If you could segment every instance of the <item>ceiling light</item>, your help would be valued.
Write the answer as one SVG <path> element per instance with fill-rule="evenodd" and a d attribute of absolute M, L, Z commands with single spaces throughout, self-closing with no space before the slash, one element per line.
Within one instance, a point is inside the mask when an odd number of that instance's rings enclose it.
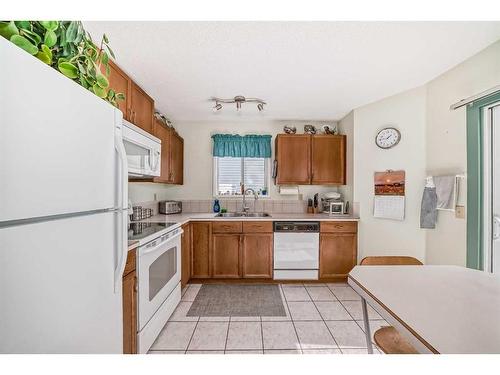
<path fill-rule="evenodd" d="M 264 107 L 267 103 L 261 99 L 257 98 L 246 98 L 243 96 L 239 95 L 232 98 L 228 99 L 213 97 L 209 99 L 217 104 L 213 107 L 214 113 L 222 109 L 222 105 L 219 103 L 236 103 L 236 110 L 239 111 L 242 109 L 242 103 L 250 102 L 257 103 L 257 108 L 259 111 L 263 111 Z"/>
<path fill-rule="evenodd" d="M 222 105 L 221 104 L 216 102 L 216 105 L 212 108 L 214 112 L 217 112 L 222 109 Z"/>

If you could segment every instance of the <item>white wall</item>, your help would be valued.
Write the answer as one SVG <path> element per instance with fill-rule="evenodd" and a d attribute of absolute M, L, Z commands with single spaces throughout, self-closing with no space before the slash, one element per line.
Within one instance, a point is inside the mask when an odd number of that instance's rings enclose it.
<path fill-rule="evenodd" d="M 425 232 L 419 228 L 420 203 L 424 184 L 425 172 L 425 120 L 426 90 L 424 86 L 414 89 L 353 110 L 354 126 L 354 150 L 353 177 L 354 183 L 353 198 L 359 205 L 360 218 L 358 255 L 359 259 L 371 255 L 406 255 L 425 260 Z M 374 172 L 388 170 L 406 170 L 406 208 L 404 221 L 373 218 L 374 179 Z M 392 149 L 382 150 L 375 145 L 375 137 L 379 130 L 390 125 L 399 129 L 402 136 L 400 143 Z"/>
<path fill-rule="evenodd" d="M 339 191 L 343 194 L 344 200 L 353 203 L 354 170 L 353 165 L 354 167 L 353 159 L 354 161 L 354 111 L 352 111 L 339 121 L 339 129 L 342 133 L 346 135 L 347 140 L 346 155 L 346 170 L 347 176 L 346 182 L 348 183 L 344 186 L 339 187 Z"/>
<path fill-rule="evenodd" d="M 428 174 L 452 174 L 466 172 L 467 168 L 466 137 L 466 107 L 453 111 L 449 109 L 450 105 L 462 99 L 479 93 L 500 84 L 500 40 L 427 84 L 427 134 L 426 138 L 427 154 L 426 162 Z M 430 264 L 453 264 L 465 266 L 466 262 L 466 220 L 455 218 L 454 213 L 439 211 L 436 229 L 427 231 L 426 250 L 426 262 Z M 465 189 L 460 196 L 465 196 Z"/>
<path fill-rule="evenodd" d="M 274 160 L 274 143 L 276 134 L 283 133 L 283 125 L 293 125 L 297 127 L 297 133 L 303 133 L 303 124 L 313 124 L 318 128 L 324 124 L 335 125 L 336 121 L 269 121 L 264 120 L 257 122 L 237 121 L 225 122 L 221 121 L 215 122 L 202 122 L 198 123 L 188 122 L 175 123 L 175 128 L 184 139 L 184 185 L 180 186 L 148 183 L 129 183 L 129 196 L 133 203 L 139 202 L 152 201 L 156 193 L 158 199 L 192 199 L 197 200 L 212 199 L 213 173 L 212 142 L 211 135 L 216 133 L 249 134 L 267 134 L 272 135 L 272 160 Z M 300 195 L 288 196 L 280 195 L 276 185 L 271 181 L 269 196 L 273 199 L 294 200 L 311 198 L 317 192 L 337 191 L 337 187 L 300 185 L 299 189 Z"/>

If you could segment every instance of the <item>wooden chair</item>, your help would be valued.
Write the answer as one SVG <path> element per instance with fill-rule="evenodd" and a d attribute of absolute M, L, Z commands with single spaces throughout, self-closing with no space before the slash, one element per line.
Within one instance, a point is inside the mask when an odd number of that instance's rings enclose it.
<path fill-rule="evenodd" d="M 412 257 L 406 256 L 370 256 L 362 259 L 359 265 L 424 265 L 417 259 Z"/>
<path fill-rule="evenodd" d="M 378 347 L 386 354 L 418 354 L 417 350 L 403 338 L 395 328 L 390 326 L 385 326 L 377 330 L 374 334 L 374 340 Z M 362 259 L 359 265 L 422 265 L 422 263 L 416 258 L 405 256 L 370 256 Z"/>

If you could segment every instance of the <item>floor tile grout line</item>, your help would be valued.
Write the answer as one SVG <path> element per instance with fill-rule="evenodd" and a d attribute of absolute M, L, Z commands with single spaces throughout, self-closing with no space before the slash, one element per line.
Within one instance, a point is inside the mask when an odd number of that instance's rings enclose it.
<path fill-rule="evenodd" d="M 192 333 L 189 341 L 184 354 L 187 354 L 187 352 L 189 349 L 189 347 L 196 331 L 199 321 L 200 317 L 198 317 L 198 321 L 197 319 L 194 329 Z"/>
<path fill-rule="evenodd" d="M 297 341 L 299 344 L 300 355 L 301 354 L 303 354 L 302 345 L 301 340 L 300 340 L 297 332 L 292 314 L 288 304 L 288 301 L 284 292 L 283 290 L 283 296 L 285 300 L 286 305 L 289 312 L 291 321 L 296 335 Z M 303 288 L 306 289 L 306 293 L 307 291 L 307 289 L 302 285 Z"/>
<path fill-rule="evenodd" d="M 320 316 L 324 325 L 326 326 L 326 328 L 333 340 L 338 349 L 340 350 L 340 347 L 337 341 L 330 330 L 330 329 L 326 323 L 321 313 L 316 305 L 315 301 L 312 298 L 312 297 L 306 287 L 306 292 L 308 293 L 312 300 L 314 305 Z M 333 294 L 334 294 L 331 290 L 329 291 Z M 335 294 L 334 297 L 336 298 Z"/>
<path fill-rule="evenodd" d="M 343 301 L 339 301 L 342 305 L 344 308 L 353 319 L 352 319 L 355 323 L 363 332 L 363 334 L 365 333 L 364 331 L 357 322 L 356 320 L 351 313 L 345 306 L 342 302 Z M 369 314 L 367 311 L 368 318 L 368 322 L 369 326 L 370 324 L 371 319 L 369 318 Z M 372 344 L 374 344 L 374 341 L 372 336 L 371 340 L 372 342 Z M 382 320 L 380 319 L 372 319 L 375 320 Z M 372 334 L 373 337 L 373 334 L 373 332 L 369 332 Z M 370 327 L 370 331 L 371 331 L 371 325 Z"/>
<path fill-rule="evenodd" d="M 227 349 L 227 344 L 229 332 L 231 321 L 231 319 L 229 319 L 228 323 L 227 321 L 228 326 L 227 327 L 225 343 L 224 348 L 224 354 Z"/>

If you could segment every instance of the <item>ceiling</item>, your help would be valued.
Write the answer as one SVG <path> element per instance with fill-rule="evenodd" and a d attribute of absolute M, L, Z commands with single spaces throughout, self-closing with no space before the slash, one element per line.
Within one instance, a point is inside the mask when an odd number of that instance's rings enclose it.
<path fill-rule="evenodd" d="M 339 120 L 352 109 L 423 84 L 466 59 L 500 38 L 500 22 L 136 22 L 110 22 L 84 22 L 85 28 L 99 41 L 103 31 L 107 34 L 120 66 L 155 99 L 156 107 L 174 121 L 293 120 Z M 239 114 L 233 105 L 227 105 L 218 113 L 213 113 L 208 99 L 213 96 L 229 98 L 237 95 L 262 98 L 268 102 L 266 110 L 260 114 L 254 104 L 246 104 Z"/>

